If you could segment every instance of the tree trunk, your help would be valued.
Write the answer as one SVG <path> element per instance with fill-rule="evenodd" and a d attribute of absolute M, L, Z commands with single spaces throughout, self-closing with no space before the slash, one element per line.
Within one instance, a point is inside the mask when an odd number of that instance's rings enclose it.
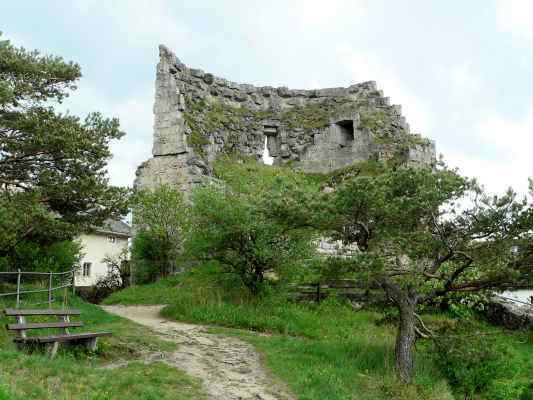
<path fill-rule="evenodd" d="M 400 321 L 398 329 L 395 347 L 395 361 L 396 369 L 399 379 L 405 383 L 410 383 L 412 377 L 413 367 L 412 349 L 415 343 L 416 337 L 415 327 L 416 325 L 416 319 L 415 314 L 417 302 L 417 296 L 413 294 L 405 294 L 397 303 L 400 314 Z"/>

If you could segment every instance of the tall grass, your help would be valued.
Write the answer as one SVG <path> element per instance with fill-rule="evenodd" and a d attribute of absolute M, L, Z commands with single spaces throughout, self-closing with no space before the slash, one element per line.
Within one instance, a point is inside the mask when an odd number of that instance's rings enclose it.
<path fill-rule="evenodd" d="M 129 288 L 108 298 L 107 303 L 144 304 L 168 304 L 162 312 L 166 317 L 177 320 L 212 325 L 214 332 L 237 336 L 251 343 L 263 354 L 265 363 L 273 373 L 287 383 L 300 400 L 378 399 L 422 399 L 441 400 L 453 398 L 453 384 L 449 383 L 438 365 L 431 341 L 417 341 L 415 355 L 415 379 L 413 384 L 406 386 L 397 381 L 394 370 L 393 349 L 396 331 L 394 324 L 383 322 L 388 320 L 383 313 L 375 310 L 355 311 L 350 303 L 332 298 L 319 304 L 293 302 L 280 286 L 267 287 L 260 298 L 252 298 L 244 288 L 229 277 L 216 274 L 214 270 L 198 268 L 198 270 L 150 285 Z M 481 335 L 492 335 L 509 348 L 510 363 L 519 373 L 515 379 L 527 380 L 533 368 L 533 338 L 530 333 L 508 332 L 480 321 L 473 321 Z M 454 326 L 462 322 L 444 314 L 430 313 L 422 316 L 430 329 Z M 490 393 L 480 393 L 478 399 L 492 400 Z M 523 400 L 513 397 L 497 397 L 501 400 Z"/>
<path fill-rule="evenodd" d="M 273 373 L 286 382 L 299 399 L 314 400 L 369 399 L 452 399 L 451 391 L 445 379 L 436 367 L 430 354 L 422 349 L 417 355 L 417 377 L 413 386 L 404 386 L 396 380 L 394 370 L 393 346 L 395 335 L 394 327 L 375 323 L 383 317 L 379 312 L 369 310 L 355 312 L 351 304 L 332 298 L 319 304 L 293 302 L 281 287 L 267 287 L 260 298 L 252 298 L 246 289 L 228 277 L 222 277 L 208 270 L 199 270 L 151 285 L 130 288 L 107 299 L 107 303 L 150 304 L 157 302 L 168 304 L 162 311 L 163 316 L 176 320 L 206 324 L 225 328 L 212 328 L 227 335 L 235 335 L 253 344 L 264 356 L 265 363 Z"/>

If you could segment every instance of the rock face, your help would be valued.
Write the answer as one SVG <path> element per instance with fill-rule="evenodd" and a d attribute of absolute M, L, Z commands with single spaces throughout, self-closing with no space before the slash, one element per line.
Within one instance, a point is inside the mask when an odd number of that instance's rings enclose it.
<path fill-rule="evenodd" d="M 514 329 L 533 330 L 533 305 L 526 305 L 507 300 L 498 296 L 494 296 L 488 306 L 487 313 L 489 320 L 494 324 L 504 326 L 509 329 Z"/>
<path fill-rule="evenodd" d="M 314 90 L 292 90 L 285 87 L 259 87 L 231 82 L 200 70 L 186 67 L 167 47 L 160 45 L 160 62 L 157 67 L 154 132 L 152 158 L 142 164 L 137 171 L 135 186 L 141 188 L 153 188 L 161 184 L 169 184 L 187 191 L 194 185 L 203 181 L 212 172 L 212 163 L 220 153 L 239 153 L 260 159 L 266 144 L 275 165 L 289 164 L 307 172 L 325 173 L 371 159 L 382 160 L 402 164 L 432 166 L 435 162 L 435 147 L 431 141 L 410 133 L 408 125 L 402 115 L 400 106 L 392 105 L 372 81 L 353 85 L 346 88 L 333 88 Z"/>

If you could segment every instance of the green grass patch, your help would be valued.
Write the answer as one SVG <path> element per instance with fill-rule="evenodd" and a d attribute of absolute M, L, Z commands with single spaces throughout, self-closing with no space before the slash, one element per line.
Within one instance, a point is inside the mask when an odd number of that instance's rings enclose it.
<path fill-rule="evenodd" d="M 124 299 L 127 304 L 147 304 L 162 303 L 169 304 L 163 311 L 163 315 L 171 319 L 219 326 L 217 332 L 229 335 L 235 335 L 253 344 L 263 355 L 266 366 L 287 384 L 299 399 L 313 400 L 362 399 L 453 399 L 446 381 L 427 352 L 422 351 L 417 354 L 417 377 L 414 384 L 406 387 L 396 380 L 393 367 L 394 361 L 392 353 L 395 331 L 391 326 L 377 324 L 383 315 L 373 311 L 355 312 L 350 305 L 332 299 L 319 305 L 289 302 L 287 297 L 277 291 L 258 300 L 252 299 L 242 287 L 233 285 L 215 276 L 198 272 L 194 272 L 144 287 L 129 288 L 106 299 L 110 303 L 117 303 Z"/>
<path fill-rule="evenodd" d="M 131 305 L 143 305 L 166 304 L 170 304 L 174 302 L 178 299 L 179 293 L 178 289 L 182 280 L 181 276 L 174 276 L 176 277 L 167 278 L 151 284 L 131 286 L 121 291 L 113 293 L 102 302 L 103 304 L 110 305 L 116 304 Z"/>
<path fill-rule="evenodd" d="M 181 321 L 213 325 L 212 332 L 236 336 L 254 345 L 263 355 L 265 365 L 289 386 L 299 399 L 312 400 L 369 399 L 421 399 L 438 400 L 462 398 L 460 393 L 453 393 L 453 382 L 449 382 L 437 362 L 431 341 L 418 341 L 415 354 L 415 378 L 413 384 L 404 386 L 395 378 L 393 349 L 396 331 L 383 313 L 371 310 L 354 311 L 350 304 L 332 298 L 320 304 L 290 302 L 282 292 L 276 291 L 254 300 L 243 288 L 230 283 L 227 279 L 200 270 L 149 285 L 129 288 L 106 299 L 109 304 L 169 304 L 162 312 L 166 317 Z M 515 379 L 524 380 L 533 368 L 533 342 L 531 334 L 505 331 L 480 321 L 473 321 L 480 334 L 491 335 L 509 347 L 509 362 L 517 372 Z M 461 322 L 449 315 L 428 313 L 422 316 L 429 328 L 435 330 L 456 325 Z M 493 393 L 479 394 L 478 399 L 492 399 Z M 514 397 L 493 397 L 510 400 Z"/>
<path fill-rule="evenodd" d="M 6 323 L 15 321 L 2 315 L 0 321 L 0 400 L 39 399 L 91 400 L 110 399 L 204 399 L 199 382 L 176 369 L 161 363 L 145 364 L 135 361 L 145 351 L 171 351 L 176 349 L 176 344 L 159 339 L 146 328 L 120 317 L 106 313 L 100 307 L 87 303 L 76 297 L 70 297 L 68 307 L 80 309 L 84 326 L 71 331 L 111 331 L 113 336 L 99 339 L 98 350 L 92 353 L 78 347 L 68 348 L 61 346 L 56 358 L 52 361 L 38 349 L 31 352 L 17 350 L 12 340 L 12 336 L 4 327 Z M 101 368 L 107 364 L 118 360 L 131 360 L 127 366 L 110 369 Z M 54 321 L 50 318 L 39 317 L 27 321 Z M 0 304 L 0 309 L 13 305 L 5 302 Z M 43 334 L 47 332 L 39 329 L 36 333 Z M 48 333 L 59 333 L 51 329 Z"/>

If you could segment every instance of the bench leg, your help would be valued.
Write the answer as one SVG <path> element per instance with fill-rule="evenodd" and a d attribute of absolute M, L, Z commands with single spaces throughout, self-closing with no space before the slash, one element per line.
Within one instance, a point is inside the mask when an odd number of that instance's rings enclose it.
<path fill-rule="evenodd" d="M 90 339 L 86 341 L 86 348 L 91 351 L 96 351 L 97 347 L 98 336 L 93 338 L 90 338 Z"/>
<path fill-rule="evenodd" d="M 47 345 L 47 353 L 50 358 L 50 359 L 54 359 L 57 353 L 59 345 L 59 342 L 54 342 Z"/>

